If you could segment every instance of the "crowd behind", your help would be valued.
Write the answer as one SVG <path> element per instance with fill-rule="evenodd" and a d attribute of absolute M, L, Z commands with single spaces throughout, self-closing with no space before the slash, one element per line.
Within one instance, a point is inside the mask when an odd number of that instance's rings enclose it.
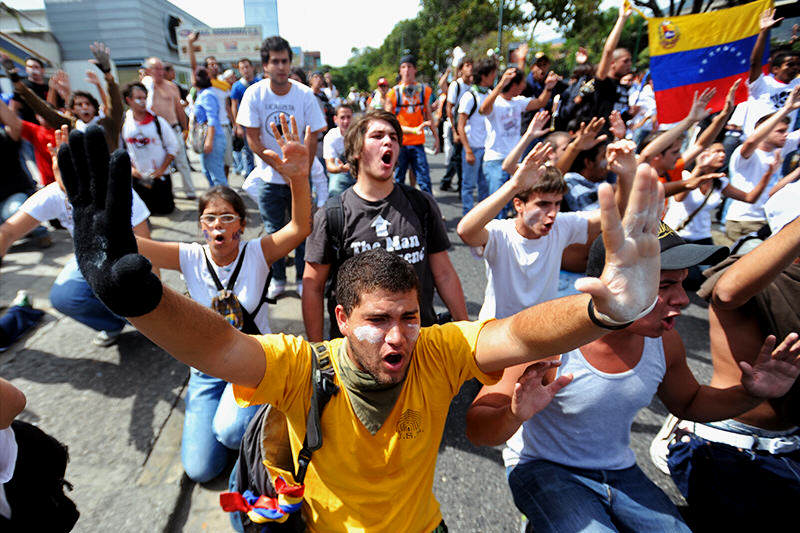
<path fill-rule="evenodd" d="M 49 300 L 57 311 L 96 330 L 95 345 L 112 346 L 130 322 L 148 336 L 162 334 L 141 325 L 103 294 L 110 283 L 80 260 L 94 244 L 83 240 L 88 186 L 84 175 L 104 180 L 103 171 L 129 170 L 132 192 L 108 191 L 132 202 L 123 211 L 137 247 L 157 275 L 164 269 L 180 271 L 190 298 L 247 335 L 269 335 L 269 305 L 287 289 L 286 258 L 292 254 L 307 341 L 314 343 L 345 337 L 350 346 L 406 346 L 373 359 L 335 355 L 342 344 L 329 343 L 340 386 L 349 394 L 348 415 L 330 406 L 325 413 L 353 435 L 323 427 L 329 445 L 315 454 L 302 512 L 310 530 L 447 531 L 430 489 L 441 426 L 429 423 L 420 475 L 410 480 L 395 438 L 416 439 L 419 429 L 396 404 L 417 405 L 404 388 L 411 350 L 432 371 L 431 353 L 449 350 L 447 365 L 464 364 L 461 375 L 451 369 L 442 416 L 461 382 L 475 376 L 484 384 L 467 415 L 467 437 L 477 445 L 505 445 L 503 453 L 511 494 L 533 531 L 697 531 L 784 522 L 800 496 L 798 402 L 800 207 L 800 54 L 788 44 L 772 49 L 768 65 L 761 64 L 775 12 L 764 11 L 746 77 L 726 87 L 721 111 L 708 110 L 716 90 L 698 91 L 683 121 L 659 124 L 652 82 L 645 69 L 633 72 L 631 52 L 617 45 L 630 12 L 622 9 L 595 66 L 581 48 L 572 73 L 554 73 L 549 56 L 518 47 L 503 70 L 494 56 L 463 57 L 432 84 L 418 80 L 414 55 L 400 56 L 396 80 L 379 79 L 373 93 L 340 94 L 330 74 L 291 67 L 292 47 L 277 35 L 264 40 L 261 66 L 243 58 L 226 71 L 213 56 L 198 62 L 190 35 L 191 88 L 175 83 L 175 67 L 153 56 L 143 63 L 138 81 L 118 87 L 105 44 L 93 44 L 87 78 L 99 95 L 71 89 L 68 75 L 59 70 L 46 80 L 42 61 L 32 56 L 21 74 L 5 56 L 1 62 L 16 91 L 0 103 L 0 262 L 22 238 L 46 249 L 52 230 L 74 233 L 76 252 L 54 281 Z M 490 364 L 478 355 L 481 326 L 524 314 L 558 298 L 597 293 L 613 252 L 612 220 L 644 213 L 648 202 L 657 204 L 660 275 L 656 302 L 623 321 L 589 301 L 589 319 L 605 332 L 566 350 Z M 191 365 L 182 442 L 182 463 L 189 478 L 202 483 L 221 475 L 263 402 L 278 406 L 290 421 L 309 410 L 266 386 L 260 379 L 250 384 L 231 368 Z M 46 436 L 13 419 L 24 408 L 24 394 L 0 377 L 0 524 L 21 525 L 36 503 L 25 496 L 24 476 L 46 476 L 29 457 Z M 448 165 L 437 188 L 459 192 L 462 210 L 456 233 L 486 267 L 487 282 L 479 317 L 469 317 L 458 272 L 449 258 L 450 241 L 435 196 L 427 154 L 443 150 Z M 657 394 L 670 413 L 651 448 L 652 461 L 673 479 L 689 505 L 682 513 L 639 469 L 629 445 L 632 419 Z M 708 386 L 693 377 L 675 321 L 689 302 L 687 291 L 707 300 L 714 375 Z M 201 242 L 166 242 L 151 239 L 148 217 L 173 213 L 177 192 L 197 201 Z M 0 317 L 0 351 L 8 348 L 43 317 L 23 290 Z M 419 309 L 394 329 L 388 303 L 353 327 L 355 311 L 374 295 L 412 290 Z M 261 340 L 269 369 L 288 381 L 304 369 L 279 355 L 304 351 L 302 342 L 272 335 Z M 241 498 L 229 509 L 235 529 L 258 522 L 256 499 Z M 264 236 L 245 241 L 246 207 L 241 192 L 258 204 Z M 189 153 L 194 152 L 209 187 L 195 188 Z M 67 531 L 78 517 L 74 507 L 52 520 Z M 366 492 L 392 494 L 392 501 L 368 502 Z M 553 336 L 573 334 L 566 325 L 550 321 Z M 661 183 L 663 202 L 652 187 L 647 201 L 643 189 L 649 181 Z M 240 191 L 228 186 L 232 172 L 245 178 Z M 231 493 L 245 492 L 233 471 Z M 414 373 L 424 390 L 435 385 Z M 447 311 L 433 309 L 437 293 Z M 735 103 L 743 84 L 749 97 Z M 91 195 L 107 189 L 93 183 Z M 294 448 L 304 440 L 291 433 Z"/>

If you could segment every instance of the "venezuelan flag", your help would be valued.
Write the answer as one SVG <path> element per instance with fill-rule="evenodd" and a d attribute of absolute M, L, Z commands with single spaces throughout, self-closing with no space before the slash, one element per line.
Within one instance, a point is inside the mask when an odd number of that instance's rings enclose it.
<path fill-rule="evenodd" d="M 749 71 L 749 58 L 759 32 L 759 15 L 773 4 L 771 0 L 761 0 L 727 9 L 691 15 L 648 19 L 648 26 L 651 72 L 657 107 L 658 121 L 662 123 L 672 123 L 682 120 L 690 109 L 695 91 L 700 92 L 707 87 L 714 87 L 717 91 L 709 106 L 714 111 L 722 110 L 728 89 L 736 79 L 746 79 Z M 748 93 L 746 84 L 742 83 L 737 91 L 735 103 L 746 100 Z M 767 45 L 762 64 L 768 63 L 769 53 Z"/>

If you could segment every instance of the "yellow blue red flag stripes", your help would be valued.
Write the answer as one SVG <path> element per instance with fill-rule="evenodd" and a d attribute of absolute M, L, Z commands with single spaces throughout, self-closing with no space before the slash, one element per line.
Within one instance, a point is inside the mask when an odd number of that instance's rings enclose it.
<path fill-rule="evenodd" d="M 746 78 L 749 71 L 749 58 L 759 32 L 759 15 L 772 4 L 771 0 L 761 0 L 732 8 L 700 14 L 648 19 L 650 65 L 657 106 L 658 122 L 670 123 L 682 120 L 690 109 L 694 93 L 713 86 L 717 91 L 709 106 L 714 112 L 722 109 L 727 91 L 736 79 Z M 747 99 L 746 83 L 742 83 L 736 95 L 736 104 Z M 768 61 L 769 51 L 765 50 L 762 65 Z"/>

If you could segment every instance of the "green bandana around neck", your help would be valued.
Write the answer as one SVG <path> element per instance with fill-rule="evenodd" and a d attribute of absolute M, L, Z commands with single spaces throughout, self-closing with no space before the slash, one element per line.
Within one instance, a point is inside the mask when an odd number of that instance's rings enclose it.
<path fill-rule="evenodd" d="M 478 93 L 481 94 L 488 94 L 490 88 L 477 85 L 472 85 L 472 89 Z"/>
<path fill-rule="evenodd" d="M 346 340 L 336 352 L 336 359 L 340 370 L 339 377 L 346 390 L 352 406 L 358 418 L 367 430 L 373 435 L 380 429 L 393 408 L 401 392 L 404 381 L 391 386 L 380 385 L 371 375 L 356 368 L 345 351 Z"/>

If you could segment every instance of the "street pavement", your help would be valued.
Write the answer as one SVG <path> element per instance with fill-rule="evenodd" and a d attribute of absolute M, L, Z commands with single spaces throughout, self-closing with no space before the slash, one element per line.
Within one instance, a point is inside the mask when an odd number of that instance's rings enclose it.
<path fill-rule="evenodd" d="M 28 289 L 37 307 L 47 311 L 41 324 L 4 354 L 0 354 L 0 373 L 27 395 L 28 405 L 19 418 L 34 423 L 69 446 L 71 458 L 66 477 L 75 487 L 70 494 L 81 513 L 75 532 L 231 531 L 227 516 L 218 506 L 219 493 L 226 489 L 228 471 L 208 484 L 196 485 L 183 475 L 180 460 L 180 443 L 188 369 L 130 327 L 126 328 L 118 345 L 102 349 L 91 344 L 95 332 L 52 309 L 47 294 L 64 263 L 72 256 L 72 244 L 65 230 L 52 231 L 53 247 L 42 250 L 26 240 L 15 245 L 5 257 L 0 272 L 0 304 L 7 305 L 19 289 Z M 465 412 L 480 387 L 476 382 L 466 383 L 452 403 L 440 447 L 434 489 L 448 527 L 455 532 L 518 532 L 522 521 L 507 488 L 500 448 L 475 447 L 465 438 Z M 471 318 L 476 318 L 482 302 L 485 282 L 484 266 L 454 234 L 461 211 L 458 193 L 437 190 L 445 165 L 443 155 L 429 156 L 436 195 L 452 241 L 451 258 L 460 276 Z M 651 440 L 662 424 L 667 411 L 657 399 L 641 412 L 632 425 L 632 446 L 645 473 L 677 503 L 683 503 L 671 481 L 650 463 L 648 449 Z M 711 373 L 708 346 L 706 309 L 695 297 L 692 304 L 678 321 L 677 330 L 683 334 L 689 364 L 700 383 L 708 383 Z M 151 217 L 154 238 L 162 240 L 200 241 L 195 202 L 182 199 L 176 178 L 176 211 L 168 217 Z M 303 335 L 299 296 L 294 292 L 294 269 L 288 267 L 289 283 L 287 293 L 270 308 L 272 331 Z M 257 209 L 248 199 L 249 223 L 245 238 L 254 238 L 262 232 Z M 163 281 L 176 290 L 186 292 L 178 272 L 162 272 Z M 201 189 L 207 185 L 204 177 L 195 172 L 194 183 Z M 243 179 L 233 175 L 231 184 L 238 187 Z"/>

